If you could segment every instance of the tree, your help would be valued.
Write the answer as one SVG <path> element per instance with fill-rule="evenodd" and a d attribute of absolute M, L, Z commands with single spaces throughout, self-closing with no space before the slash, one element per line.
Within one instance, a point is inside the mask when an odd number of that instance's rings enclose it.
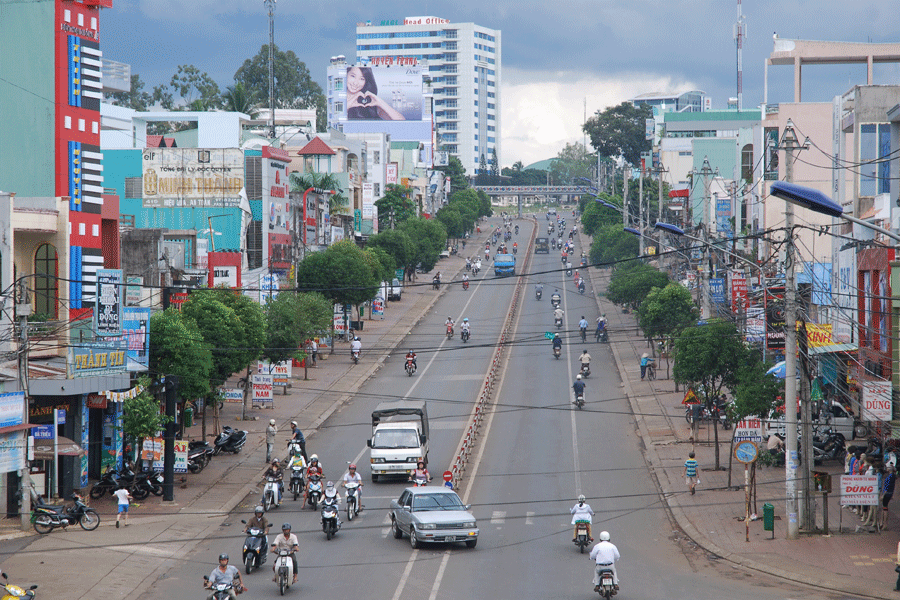
<path fill-rule="evenodd" d="M 652 288 L 637 310 L 640 327 L 649 339 L 677 335 L 683 330 L 697 322 L 698 312 L 690 293 L 685 287 L 677 283 L 670 283 L 662 288 Z"/>
<path fill-rule="evenodd" d="M 395 275 L 396 269 L 396 260 L 384 250 L 376 246 L 369 246 L 364 250 L 364 254 L 378 281 L 391 281 Z"/>
<path fill-rule="evenodd" d="M 592 264 L 613 264 L 619 261 L 637 258 L 639 250 L 638 238 L 624 231 L 620 225 L 601 226 L 595 233 L 590 248 L 590 259 Z"/>
<path fill-rule="evenodd" d="M 739 382 L 738 374 L 742 366 L 747 360 L 747 351 L 739 333 L 731 323 L 722 321 L 711 321 L 704 325 L 685 329 L 675 341 L 673 376 L 676 382 L 691 386 L 703 404 L 711 411 L 715 409 L 719 397 L 725 389 L 733 391 Z M 718 438 L 718 419 L 713 419 L 715 438 L 715 470 L 720 469 L 720 458 Z"/>
<path fill-rule="evenodd" d="M 495 147 L 492 151 L 492 155 L 490 165 L 490 174 L 495 177 L 500 176 L 500 171 L 497 153 Z"/>
<path fill-rule="evenodd" d="M 231 289 L 224 287 L 219 287 L 204 293 L 208 293 L 228 307 L 234 310 L 241 322 L 243 333 L 241 344 L 242 355 L 241 360 L 246 365 L 258 359 L 266 343 L 266 323 L 264 311 L 259 304 L 246 295 L 238 293 Z"/>
<path fill-rule="evenodd" d="M 512 170 L 520 172 L 524 170 L 524 165 L 521 160 L 514 162 L 512 166 Z"/>
<path fill-rule="evenodd" d="M 621 217 L 617 211 L 611 208 L 605 207 L 598 202 L 593 201 L 593 198 L 589 198 L 587 202 L 584 202 L 581 208 L 582 213 L 580 219 L 583 230 L 585 234 L 594 236 L 601 227 L 611 226 L 616 225 L 621 232 Z"/>
<path fill-rule="evenodd" d="M 199 109 L 205 111 L 213 110 L 221 105 L 220 91 L 217 83 L 206 73 L 201 71 L 193 65 L 179 65 L 169 84 L 172 89 L 179 94 L 185 105 L 189 106 L 193 109 Z M 199 105 L 193 103 L 199 100 Z"/>
<path fill-rule="evenodd" d="M 254 117 L 259 113 L 259 104 L 258 95 L 256 91 L 247 90 L 242 82 L 238 82 L 231 86 L 227 86 L 225 93 L 222 96 L 224 110 L 230 112 L 239 112 Z"/>
<path fill-rule="evenodd" d="M 265 313 L 267 325 L 267 343 L 262 356 L 273 363 L 276 363 L 295 358 L 300 359 L 306 357 L 304 343 L 308 340 L 325 334 L 332 328 L 333 314 L 333 304 L 319 293 L 298 293 L 291 291 L 282 291 L 266 305 Z"/>
<path fill-rule="evenodd" d="M 645 138 L 645 119 L 653 117 L 651 107 L 644 105 L 637 107 L 626 101 L 617 106 L 608 108 L 603 111 L 598 111 L 583 125 L 583 130 L 591 138 L 591 144 L 600 155 L 616 158 L 623 157 L 625 161 L 633 165 L 639 164 L 641 152 L 649 151 L 651 147 L 651 141 Z"/>
<path fill-rule="evenodd" d="M 641 304 L 653 288 L 663 288 L 669 283 L 668 275 L 651 266 L 641 263 L 633 263 L 628 265 L 617 268 L 613 274 L 607 289 L 607 297 L 612 303 L 628 305 L 634 310 Z"/>
<path fill-rule="evenodd" d="M 478 174 L 481 175 L 489 174 L 489 172 L 486 161 L 485 154 L 482 152 L 480 155 Z"/>
<path fill-rule="evenodd" d="M 591 178 L 592 170 L 596 165 L 596 158 L 587 152 L 586 148 L 581 143 L 577 142 L 573 144 L 567 144 L 558 154 L 556 159 L 552 162 L 550 170 L 552 179 L 560 184 L 575 185 L 578 177 Z"/>
<path fill-rule="evenodd" d="M 298 172 L 291 172 L 289 178 L 292 192 L 304 192 L 310 188 L 334 192 L 335 193 L 329 194 L 329 209 L 332 214 L 348 214 L 349 202 L 336 177 L 331 173 L 318 173 L 310 172 L 302 174 Z"/>
<path fill-rule="evenodd" d="M 274 49 L 275 108 L 316 108 L 316 122 L 318 131 L 324 131 L 327 124 L 326 103 L 322 88 L 314 80 L 304 62 L 299 59 L 293 51 L 282 51 L 276 45 Z M 245 60 L 234 76 L 235 82 L 242 83 L 249 92 L 255 92 L 264 108 L 270 106 L 269 97 L 268 44 L 264 44 L 256 55 Z"/>
<path fill-rule="evenodd" d="M 138 382 L 144 389 L 134 397 L 126 399 L 123 406 L 123 414 L 122 429 L 125 437 L 135 441 L 134 447 L 139 454 L 144 438 L 157 436 L 161 429 L 169 422 L 170 418 L 161 413 L 160 403 L 150 391 L 150 381 L 148 377 L 141 377 Z"/>
<path fill-rule="evenodd" d="M 416 215 L 416 207 L 412 200 L 412 189 L 396 184 L 387 184 L 385 188 L 385 195 L 374 203 L 378 210 L 379 232 L 391 229 L 408 219 Z"/>
<path fill-rule="evenodd" d="M 448 236 L 455 238 L 463 237 L 464 233 L 463 220 L 458 208 L 452 205 L 449 205 L 442 208 L 437 212 L 436 217 L 445 227 Z"/>
<path fill-rule="evenodd" d="M 153 96 L 149 93 L 143 90 L 145 86 L 139 74 L 132 74 L 130 80 L 130 90 L 127 92 L 113 92 L 106 94 L 106 100 L 111 104 L 130 108 L 137 111 L 146 111 L 153 101 Z"/>
<path fill-rule="evenodd" d="M 466 175 L 466 170 L 458 158 L 454 156 L 450 156 L 448 166 L 436 169 L 443 172 L 444 177 L 450 177 L 451 183 L 451 194 L 459 190 L 467 189 L 469 185 Z"/>
<path fill-rule="evenodd" d="M 209 381 L 213 366 L 211 351 L 196 323 L 177 309 L 171 308 L 164 311 L 153 314 L 150 320 L 150 334 L 151 338 L 149 362 L 150 371 L 162 375 L 175 375 L 179 376 L 178 397 L 185 402 L 209 395 L 210 390 Z"/>
<path fill-rule="evenodd" d="M 409 235 L 405 231 L 386 229 L 375 235 L 369 237 L 367 243 L 367 248 L 377 248 L 385 252 L 392 257 L 398 267 L 406 268 L 412 261 L 415 254 L 415 245 Z"/>
<path fill-rule="evenodd" d="M 447 240 L 447 233 L 443 224 L 436 220 L 418 217 L 405 221 L 400 228 L 409 236 L 413 244 L 414 252 L 409 261 L 405 266 L 407 275 L 411 277 L 417 265 L 421 265 L 423 272 L 430 271 L 436 264 L 439 258 L 440 252 L 446 248 Z"/>

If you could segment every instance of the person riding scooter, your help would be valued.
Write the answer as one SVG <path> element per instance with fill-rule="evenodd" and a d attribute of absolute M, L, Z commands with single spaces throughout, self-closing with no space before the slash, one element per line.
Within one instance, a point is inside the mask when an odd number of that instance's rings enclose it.
<path fill-rule="evenodd" d="M 573 384 L 572 388 L 575 393 L 576 400 L 573 401 L 573 404 L 577 404 L 577 398 L 584 395 L 585 385 L 582 379 L 582 374 L 576 375 L 576 380 Z"/>
<path fill-rule="evenodd" d="M 564 316 L 564 311 L 559 307 L 557 307 L 554 311 L 553 313 L 554 317 L 554 321 L 559 324 L 561 324 Z"/>
<path fill-rule="evenodd" d="M 264 474 L 264 478 L 272 477 L 278 482 L 278 493 L 279 495 L 277 503 L 279 505 L 283 497 L 283 471 L 280 466 L 279 461 L 276 459 L 272 461 L 271 465 Z"/>
<path fill-rule="evenodd" d="M 470 324 L 468 318 L 464 318 L 462 323 L 461 326 L 461 332 L 468 336 L 470 335 Z"/>
<path fill-rule="evenodd" d="M 591 357 L 585 348 L 583 352 L 579 358 L 582 374 L 586 371 L 590 372 L 589 365 L 590 365 Z"/>
<path fill-rule="evenodd" d="M 250 529 L 257 529 L 262 531 L 263 536 L 268 536 L 270 526 L 264 515 L 264 507 L 260 505 L 255 507 L 254 512 L 254 517 L 249 520 L 246 527 L 245 532 L 249 534 Z M 266 561 L 268 548 L 268 543 L 264 539 L 260 549 L 260 554 L 259 561 L 260 565 Z"/>
<path fill-rule="evenodd" d="M 559 350 L 561 351 L 562 345 L 562 339 L 560 338 L 558 333 L 555 333 L 552 342 L 552 347 L 554 351 Z"/>
<path fill-rule="evenodd" d="M 592 516 L 595 514 L 590 505 L 586 503 L 586 499 L 583 494 L 578 496 L 576 505 L 570 509 L 570 513 L 573 515 L 571 524 L 576 527 L 573 536 L 573 542 L 577 540 L 577 522 L 585 522 L 587 526 L 587 534 L 590 541 L 595 541 L 591 534 Z"/>
<path fill-rule="evenodd" d="M 411 361 L 414 370 L 417 370 L 416 354 L 411 348 L 406 355 L 406 363 Z M 405 369 L 405 363 L 404 366 Z"/>
<path fill-rule="evenodd" d="M 282 526 L 282 535 L 276 537 L 272 544 L 272 551 L 276 552 L 281 549 L 285 549 L 289 551 L 293 566 L 293 583 L 297 583 L 298 573 L 298 563 L 296 554 L 299 550 L 299 543 L 296 535 L 291 533 L 291 523 L 284 523 Z M 275 569 L 275 565 L 273 562 L 273 573 Z M 273 581 L 276 579 L 273 576 Z"/>
<path fill-rule="evenodd" d="M 606 531 L 602 531 L 599 536 L 600 540 L 591 551 L 590 558 L 595 561 L 595 574 L 593 580 L 595 592 L 599 591 L 600 577 L 601 571 L 608 569 L 612 571 L 613 576 L 614 588 L 619 589 L 617 573 L 615 567 L 615 562 L 620 559 L 620 554 L 616 546 L 610 542 L 610 534 Z"/>

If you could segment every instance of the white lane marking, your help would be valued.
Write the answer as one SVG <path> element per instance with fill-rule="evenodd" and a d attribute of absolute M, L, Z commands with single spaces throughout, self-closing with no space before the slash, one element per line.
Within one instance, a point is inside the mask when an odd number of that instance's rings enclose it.
<path fill-rule="evenodd" d="M 492 516 L 490 522 L 492 524 L 501 524 L 505 523 L 505 519 L 507 512 L 505 511 L 493 511 Z"/>
<path fill-rule="evenodd" d="M 573 403 L 575 398 L 574 391 L 570 386 L 568 395 L 571 399 L 569 404 L 570 416 L 570 420 L 572 433 L 571 437 L 572 441 L 574 471 L 575 477 L 575 494 L 576 496 L 582 493 L 580 466 L 576 420 L 576 410 Z M 563 271 L 563 286 L 562 298 L 564 307 L 564 312 L 568 314 L 567 305 L 567 289 L 565 285 L 565 272 Z M 566 345 L 566 356 L 567 364 L 572 365 L 572 344 Z"/>
<path fill-rule="evenodd" d="M 399 600 L 416 560 L 418 553 L 417 549 L 412 551 L 412 552 L 393 596 L 392 595 L 392 600 Z"/>
<path fill-rule="evenodd" d="M 534 518 L 535 512 L 531 511 L 527 511 L 526 514 L 525 525 L 533 525 L 534 523 Z"/>
<path fill-rule="evenodd" d="M 383 527 L 382 530 L 382 537 L 385 538 L 391 533 L 390 522 L 391 524 L 390 517 L 386 514 L 382 522 Z"/>

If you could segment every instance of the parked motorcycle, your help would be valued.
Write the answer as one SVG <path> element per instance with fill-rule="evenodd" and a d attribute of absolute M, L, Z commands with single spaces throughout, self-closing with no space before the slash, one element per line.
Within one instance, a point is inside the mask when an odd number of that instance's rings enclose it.
<path fill-rule="evenodd" d="M 731 429 L 731 423 L 726 411 L 724 405 L 720 405 L 710 410 L 706 405 L 701 405 L 699 409 L 699 414 L 697 420 L 699 422 L 718 420 L 720 426 L 725 430 Z M 685 414 L 686 421 L 691 425 L 693 418 L 693 411 L 692 406 L 687 406 Z"/>
<path fill-rule="evenodd" d="M 275 507 L 280 506 L 281 497 L 279 481 L 274 476 L 268 476 L 264 487 L 262 503 L 267 513 L 273 506 Z"/>
<path fill-rule="evenodd" d="M 113 467 L 108 467 L 100 479 L 91 489 L 89 494 L 92 499 L 98 499 L 108 492 L 111 495 L 115 490 L 119 489 L 119 484 L 116 471 L 111 468 Z"/>
<path fill-rule="evenodd" d="M 10 584 L 6 573 L 0 573 L 0 576 L 3 580 L 0 586 L 5 592 L 4 596 L 2 596 L 2 600 L 13 600 L 17 598 L 32 598 L 36 595 L 34 591 L 39 587 L 36 585 L 32 585 L 27 590 L 16 585 Z"/>
<path fill-rule="evenodd" d="M 405 366 L 406 373 L 407 371 L 408 376 L 412 376 L 415 372 L 416 370 L 416 366 L 415 362 L 411 359 L 407 359 Z"/>
<path fill-rule="evenodd" d="M 202 442 L 206 446 L 198 446 L 192 449 L 189 446 L 188 455 L 188 471 L 195 474 L 203 470 L 208 464 L 215 451 L 214 448 L 210 447 L 207 442 Z"/>
<path fill-rule="evenodd" d="M 845 437 L 829 428 L 825 430 L 821 436 L 814 436 L 813 441 L 814 464 L 818 465 L 824 461 L 833 460 L 842 463 L 847 453 Z"/>
<path fill-rule="evenodd" d="M 338 506 L 336 500 L 326 496 L 321 505 L 321 520 L 323 531 L 325 532 L 327 540 L 331 540 L 340 528 L 340 522 L 338 518 Z"/>
<path fill-rule="evenodd" d="M 321 478 L 317 475 L 310 475 L 309 488 L 307 495 L 307 501 L 313 511 L 317 508 L 319 502 L 322 497 L 323 489 Z"/>
<path fill-rule="evenodd" d="M 265 533 L 262 529 L 254 528 L 250 528 L 247 532 L 247 536 L 243 544 L 242 558 L 245 566 L 246 573 L 249 574 L 255 569 L 259 569 L 266 562 L 268 543 Z M 247 524 L 246 520 L 242 520 L 242 524 Z"/>
<path fill-rule="evenodd" d="M 214 442 L 214 456 L 223 452 L 230 453 L 238 453 L 243 447 L 246 442 L 247 436 L 247 432 L 242 430 L 234 429 L 229 426 L 224 426 L 222 432 L 217 437 Z"/>
<path fill-rule="evenodd" d="M 461 338 L 464 343 L 468 343 L 470 336 L 470 334 L 469 330 L 463 329 L 461 332 Z"/>
<path fill-rule="evenodd" d="M 598 591 L 601 597 L 605 598 L 607 600 L 616 595 L 618 590 L 616 590 L 614 583 L 613 571 L 610 569 L 602 569 L 599 574 L 600 582 Z"/>
<path fill-rule="evenodd" d="M 291 585 L 293 581 L 293 563 L 290 555 L 290 551 L 286 549 L 281 549 L 277 551 L 277 556 L 275 563 L 276 582 L 281 595 L 284 595 Z"/>
<path fill-rule="evenodd" d="M 360 513 L 361 507 L 359 500 L 359 483 L 355 482 L 351 482 L 346 484 L 347 515 L 348 521 L 351 521 Z"/>
<path fill-rule="evenodd" d="M 585 549 L 590 543 L 590 538 L 588 535 L 588 523 L 584 521 L 576 521 L 576 534 L 574 542 L 579 548 L 580 553 L 584 553 Z"/>
<path fill-rule="evenodd" d="M 73 506 L 53 505 L 45 504 L 43 499 L 39 497 L 32 514 L 31 521 L 34 528 L 39 534 L 46 534 L 59 527 L 65 528 L 76 523 L 80 525 L 83 530 L 90 531 L 96 530 L 100 523 L 100 518 L 96 511 L 84 504 L 83 499 L 79 494 L 73 494 L 71 498 L 74 502 Z"/>

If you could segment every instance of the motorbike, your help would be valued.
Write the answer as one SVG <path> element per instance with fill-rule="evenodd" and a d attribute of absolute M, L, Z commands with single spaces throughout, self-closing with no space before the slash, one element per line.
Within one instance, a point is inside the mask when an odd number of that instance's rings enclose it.
<path fill-rule="evenodd" d="M 291 464 L 291 474 L 289 488 L 293 496 L 294 501 L 297 501 L 305 488 L 304 475 L 305 466 L 303 461 Z"/>
<path fill-rule="evenodd" d="M 416 366 L 415 362 L 411 359 L 407 359 L 405 366 L 406 373 L 407 371 L 408 376 L 412 376 L 415 372 L 416 370 Z"/>
<path fill-rule="evenodd" d="M 600 582 L 598 591 L 601 597 L 608 599 L 617 594 L 617 591 L 614 584 L 613 570 L 607 568 L 601 570 L 599 576 Z"/>
<path fill-rule="evenodd" d="M 578 409 L 582 409 L 583 408 L 585 403 L 584 396 L 583 392 L 576 394 L 575 403 L 575 404 Z"/>
<path fill-rule="evenodd" d="M 359 498 L 359 483 L 353 482 L 346 484 L 347 515 L 348 521 L 352 521 L 359 513 L 361 509 Z"/>
<path fill-rule="evenodd" d="M 234 582 L 224 583 L 211 584 L 209 587 L 213 592 L 212 596 L 213 600 L 230 600 L 230 596 L 229 591 L 233 589 L 237 592 L 241 592 L 236 587 Z M 206 583 L 209 584 L 209 576 L 204 576 L 203 578 Z"/>
<path fill-rule="evenodd" d="M 100 479 L 91 489 L 89 494 L 92 499 L 99 499 L 106 493 L 111 494 L 120 487 L 117 478 L 117 473 L 110 467 L 108 467 Z"/>
<path fill-rule="evenodd" d="M 582 256 L 581 263 L 581 267 L 584 268 L 588 267 L 587 259 L 583 257 Z"/>
<path fill-rule="evenodd" d="M 434 277 L 432 281 L 433 289 L 435 290 L 439 289 L 440 285 L 440 279 L 436 277 Z"/>
<path fill-rule="evenodd" d="M 562 325 L 562 319 L 557 317 L 557 318 L 554 319 L 557 329 L 560 329 Z"/>
<path fill-rule="evenodd" d="M 325 532 L 327 540 L 331 540 L 340 528 L 341 524 L 338 518 L 338 506 L 335 499 L 326 496 L 321 505 L 321 519 L 323 531 Z"/>
<path fill-rule="evenodd" d="M 0 577 L 4 580 L 0 583 L 0 587 L 4 593 L 1 600 L 13 600 L 17 598 L 32 598 L 36 595 L 34 591 L 39 587 L 37 585 L 33 585 L 27 590 L 18 586 L 9 583 L 7 573 L 0 573 Z"/>
<path fill-rule="evenodd" d="M 699 415 L 697 419 L 700 422 L 717 420 L 723 429 L 727 430 L 731 428 L 731 423 L 726 411 L 724 405 L 720 405 L 710 410 L 706 405 L 701 405 L 699 409 Z M 685 416 L 687 422 L 691 425 L 693 417 L 693 411 L 692 406 L 687 406 Z"/>
<path fill-rule="evenodd" d="M 582 363 L 580 372 L 583 378 L 585 378 L 589 377 L 591 372 L 590 369 L 589 363 Z"/>
<path fill-rule="evenodd" d="M 561 348 L 559 347 L 554 347 L 553 350 L 553 354 L 556 359 L 559 359 L 561 354 Z"/>
<path fill-rule="evenodd" d="M 448 340 L 453 338 L 454 334 L 453 326 L 451 324 L 447 324 L 446 329 L 446 335 Z"/>
<path fill-rule="evenodd" d="M 469 286 L 469 282 L 468 280 L 464 280 L 462 283 L 462 286 L 463 290 L 468 290 Z"/>
<path fill-rule="evenodd" d="M 263 530 L 256 528 L 250 528 L 247 532 L 247 536 L 243 544 L 242 558 L 245 566 L 246 573 L 249 574 L 255 569 L 259 569 L 266 562 L 268 543 L 267 538 Z M 246 524 L 246 520 L 242 520 L 242 524 Z"/>
<path fill-rule="evenodd" d="M 352 349 L 354 350 L 351 350 L 351 358 L 354 364 L 358 364 L 359 360 L 360 352 L 359 350 Z"/>
<path fill-rule="evenodd" d="M 268 476 L 264 487 L 262 503 L 267 513 L 274 505 L 276 507 L 280 505 L 280 489 L 279 482 L 274 476 Z"/>
<path fill-rule="evenodd" d="M 461 333 L 461 338 L 464 343 L 468 342 L 470 337 L 470 333 L 468 329 L 463 329 Z"/>
<path fill-rule="evenodd" d="M 277 556 L 275 563 L 276 582 L 281 595 L 284 595 L 291 585 L 293 581 L 293 563 L 290 555 L 290 551 L 286 549 L 281 549 L 277 551 Z"/>
<path fill-rule="evenodd" d="M 321 479 L 318 475 L 311 475 L 309 482 L 309 487 L 307 495 L 307 501 L 313 511 L 316 509 L 323 493 L 323 487 Z"/>
<path fill-rule="evenodd" d="M 582 281 L 584 280 L 580 281 L 578 285 L 578 289 L 579 293 L 583 295 L 585 292 L 586 287 L 584 281 Z"/>
<path fill-rule="evenodd" d="M 825 430 L 823 436 L 813 438 L 813 445 L 814 463 L 817 465 L 826 460 L 834 460 L 839 462 L 843 461 L 846 455 L 846 441 L 843 434 L 835 432 L 830 428 Z"/>
<path fill-rule="evenodd" d="M 238 453 L 243 447 L 246 442 L 247 436 L 247 432 L 242 430 L 234 429 L 229 426 L 224 426 L 222 431 L 217 437 L 214 442 L 214 455 L 218 455 L 223 452 L 230 453 Z"/>
<path fill-rule="evenodd" d="M 513 254 L 517 254 L 517 246 L 514 246 L 513 249 Z"/>
<path fill-rule="evenodd" d="M 473 265 L 472 271 L 473 275 L 477 275 L 480 270 L 480 268 L 477 263 L 474 267 Z"/>
<path fill-rule="evenodd" d="M 542 291 L 540 288 L 536 288 L 535 291 L 535 296 L 536 300 L 540 301 L 542 297 Z"/>
<path fill-rule="evenodd" d="M 601 342 L 608 343 L 608 331 L 606 327 L 602 327 L 598 325 L 598 326 L 595 332 L 596 342 Z"/>
<path fill-rule="evenodd" d="M 515 234 L 518 235 L 519 233 L 519 227 L 517 224 L 515 227 Z"/>
<path fill-rule="evenodd" d="M 582 342 L 586 342 L 586 332 L 587 328 L 586 327 L 582 327 L 581 329 L 580 327 L 580 334 Z"/>
<path fill-rule="evenodd" d="M 576 524 L 576 535 L 574 543 L 579 547 L 580 553 L 584 553 L 585 549 L 590 543 L 590 539 L 588 535 L 588 523 L 583 521 L 578 521 Z"/>
<path fill-rule="evenodd" d="M 561 302 L 560 296 L 558 294 L 554 294 L 551 298 L 551 304 L 554 309 L 558 308 Z"/>
<path fill-rule="evenodd" d="M 466 261 L 466 265 L 465 267 L 467 271 L 471 271 L 472 265 L 470 260 L 468 258 Z"/>
<path fill-rule="evenodd" d="M 420 487 L 427 486 L 429 479 L 425 474 L 415 474 L 410 477 L 409 482 L 413 484 L 414 487 Z"/>
<path fill-rule="evenodd" d="M 100 518 L 96 511 L 84 504 L 83 499 L 80 495 L 74 493 L 71 497 L 75 504 L 71 506 L 45 504 L 42 498 L 38 497 L 38 501 L 34 507 L 31 520 L 34 529 L 40 534 L 46 534 L 59 527 L 65 528 L 76 523 L 80 525 L 83 530 L 90 531 L 96 530 L 100 523 Z"/>
<path fill-rule="evenodd" d="M 565 273 L 567 277 L 571 277 L 572 275 L 572 271 L 571 267 L 567 266 Z"/>
<path fill-rule="evenodd" d="M 208 443 L 204 441 L 202 446 L 198 445 L 192 448 L 189 444 L 188 457 L 188 471 L 195 474 L 203 470 L 208 464 L 214 452 L 213 448 L 209 447 Z M 198 442 L 191 442 L 192 445 Z"/>

